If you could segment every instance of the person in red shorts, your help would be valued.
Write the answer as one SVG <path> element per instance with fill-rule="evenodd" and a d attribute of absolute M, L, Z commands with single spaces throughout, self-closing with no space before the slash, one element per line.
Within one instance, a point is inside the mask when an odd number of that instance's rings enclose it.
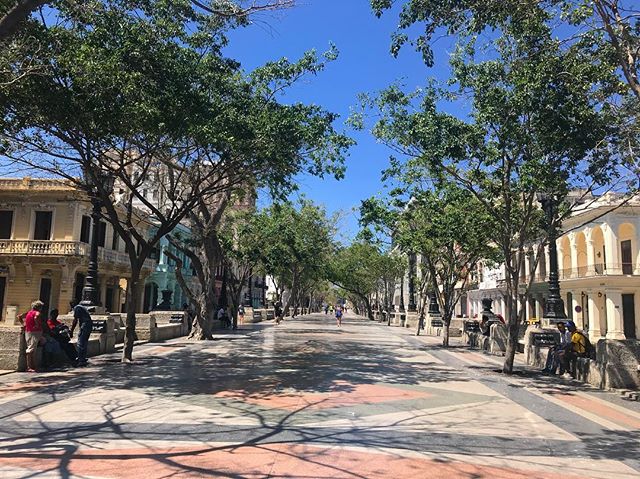
<path fill-rule="evenodd" d="M 26 350 L 27 372 L 36 372 L 36 354 L 37 348 L 43 338 L 42 317 L 42 312 L 45 304 L 41 301 L 37 300 L 32 303 L 31 310 L 19 317 L 24 326 L 26 345 Z"/>

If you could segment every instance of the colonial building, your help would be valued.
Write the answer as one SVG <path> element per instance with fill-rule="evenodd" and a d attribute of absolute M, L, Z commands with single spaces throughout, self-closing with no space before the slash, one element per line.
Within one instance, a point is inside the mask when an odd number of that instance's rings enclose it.
<path fill-rule="evenodd" d="M 91 205 L 85 194 L 62 180 L 30 178 L 0 178 L 0 324 L 15 324 L 17 316 L 28 309 L 31 302 L 40 298 L 49 310 L 55 307 L 65 314 L 69 309 L 70 302 L 81 298 L 88 265 L 92 232 L 91 223 Z M 101 221 L 98 240 L 100 300 L 105 309 L 110 312 L 121 312 L 124 307 L 127 279 L 130 275 L 130 265 L 124 242 L 120 240 L 110 224 Z M 156 265 L 155 260 L 147 259 L 142 273 L 145 277 L 153 272 Z M 143 299 L 141 294 L 137 310 L 142 311 Z"/>
<path fill-rule="evenodd" d="M 639 256 L 640 212 L 640 196 L 625 202 L 623 197 L 613 194 L 608 194 L 583 203 L 562 225 L 564 233 L 557 240 L 560 284 L 567 316 L 575 321 L 578 327 L 588 332 L 591 339 L 636 339 L 640 337 L 640 260 Z M 536 260 L 533 254 L 528 257 L 522 270 L 521 283 L 526 284 L 532 274 L 532 286 L 529 296 L 520 300 L 526 303 L 526 316 L 529 320 L 543 317 L 547 287 L 549 266 L 548 250 Z M 504 314 L 503 282 L 504 278 L 504 268 L 485 268 L 479 272 L 478 289 L 469 292 L 469 309 L 472 315 L 481 311 L 481 298 L 488 297 L 494 299 L 493 312 Z"/>

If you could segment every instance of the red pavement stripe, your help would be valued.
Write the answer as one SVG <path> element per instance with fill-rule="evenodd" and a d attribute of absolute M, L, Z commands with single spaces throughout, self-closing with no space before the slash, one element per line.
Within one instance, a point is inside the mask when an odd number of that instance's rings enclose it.
<path fill-rule="evenodd" d="M 570 393 L 566 394 L 558 393 L 553 393 L 553 397 L 562 401 L 572 406 L 585 410 L 617 424 L 632 429 L 640 429 L 640 420 L 631 416 L 627 415 L 620 411 L 600 402 L 585 397 Z"/>
<path fill-rule="evenodd" d="M 81 450 L 70 457 L 63 451 L 25 453 L 21 458 L 16 454 L 0 456 L 0 465 L 25 468 L 34 471 L 57 470 L 64 461 L 66 470 L 72 475 L 106 478 L 133 478 L 156 479 L 167 478 L 228 477 L 232 474 L 247 478 L 286 477 L 324 479 L 382 478 L 407 479 L 422 479 L 429 477 L 457 479 L 470 478 L 513 479 L 525 477 L 532 479 L 555 479 L 562 472 L 562 477 L 569 479 L 580 477 L 565 471 L 550 471 L 543 466 L 538 470 L 521 470 L 513 468 L 472 464 L 472 456 L 468 462 L 440 459 L 404 457 L 393 454 L 371 453 L 344 448 L 311 446 L 282 443 L 259 446 L 239 446 L 210 447 L 206 445 L 183 448 L 154 448 L 99 450 Z"/>

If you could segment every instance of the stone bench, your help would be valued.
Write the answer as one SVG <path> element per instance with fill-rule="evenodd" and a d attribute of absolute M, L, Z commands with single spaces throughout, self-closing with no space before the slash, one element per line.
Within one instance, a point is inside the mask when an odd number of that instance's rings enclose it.
<path fill-rule="evenodd" d="M 534 367 L 541 369 L 545 367 L 550 348 L 560 343 L 560 334 L 557 329 L 545 328 L 541 328 L 534 326 L 528 326 L 523 337 L 524 349 L 524 357 L 525 363 Z"/>

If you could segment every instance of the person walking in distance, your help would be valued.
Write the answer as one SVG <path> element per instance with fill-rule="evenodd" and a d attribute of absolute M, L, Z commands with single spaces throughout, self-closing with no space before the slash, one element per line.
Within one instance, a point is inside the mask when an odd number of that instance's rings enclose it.
<path fill-rule="evenodd" d="M 274 305 L 275 313 L 276 324 L 278 324 L 282 321 L 283 309 L 282 303 L 279 299 Z"/>
<path fill-rule="evenodd" d="M 44 308 L 44 303 L 38 300 L 31 303 L 31 309 L 26 313 L 19 316 L 19 320 L 23 323 L 24 327 L 26 344 L 26 352 L 27 372 L 36 372 L 36 354 L 37 348 L 43 339 L 42 316 L 42 312 Z"/>
<path fill-rule="evenodd" d="M 335 310 L 335 315 L 338 328 L 339 327 L 341 327 L 343 313 L 341 305 L 336 305 Z"/>
<path fill-rule="evenodd" d="M 77 304 L 74 306 L 73 311 L 74 317 L 70 332 L 72 337 L 78 322 L 80 326 L 80 331 L 78 335 L 77 346 L 77 367 L 83 367 L 88 364 L 87 355 L 88 341 L 93 328 L 93 322 L 90 313 L 95 311 L 94 307 Z"/>

